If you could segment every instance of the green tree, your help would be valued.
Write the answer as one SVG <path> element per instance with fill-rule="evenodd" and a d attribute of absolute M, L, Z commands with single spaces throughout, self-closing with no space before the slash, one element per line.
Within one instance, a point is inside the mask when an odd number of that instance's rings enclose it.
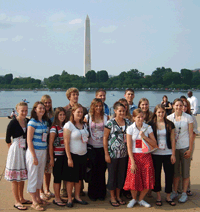
<path fill-rule="evenodd" d="M 187 69 L 181 69 L 182 82 L 186 84 L 191 85 L 192 80 L 193 76 L 193 74 L 191 70 Z"/>
<path fill-rule="evenodd" d="M 4 76 L 4 80 L 5 84 L 11 84 L 11 83 L 13 79 L 13 74 L 7 74 Z"/>
<path fill-rule="evenodd" d="M 102 71 L 98 71 L 96 75 L 96 81 L 99 82 L 107 82 L 109 77 L 108 78 L 108 74 L 106 70 L 100 70 Z"/>
<path fill-rule="evenodd" d="M 87 82 L 96 82 L 96 72 L 93 70 L 89 71 L 86 73 L 86 76 Z"/>

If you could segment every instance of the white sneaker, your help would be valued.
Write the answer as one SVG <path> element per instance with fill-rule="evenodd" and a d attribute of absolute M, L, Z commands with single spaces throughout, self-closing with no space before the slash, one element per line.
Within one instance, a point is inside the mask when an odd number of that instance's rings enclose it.
<path fill-rule="evenodd" d="M 183 192 L 180 199 L 179 198 L 178 202 L 183 203 L 185 203 L 186 202 L 188 198 L 187 194 Z"/>
<path fill-rule="evenodd" d="M 143 206 L 147 208 L 151 207 L 151 205 L 150 204 L 143 200 L 137 202 L 141 205 L 139 206 Z"/>
<path fill-rule="evenodd" d="M 127 205 L 127 208 L 132 208 L 137 202 L 137 200 L 133 199 L 132 200 L 131 199 Z"/>

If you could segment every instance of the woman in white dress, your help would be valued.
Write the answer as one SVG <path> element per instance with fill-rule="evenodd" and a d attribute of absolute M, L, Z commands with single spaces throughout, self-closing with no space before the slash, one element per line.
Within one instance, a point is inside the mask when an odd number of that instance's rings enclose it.
<path fill-rule="evenodd" d="M 5 179 L 12 182 L 12 192 L 14 196 L 15 200 L 15 202 L 14 207 L 20 210 L 25 210 L 28 208 L 22 205 L 25 204 L 31 204 L 31 201 L 27 200 L 24 199 L 23 194 L 24 185 L 24 181 L 27 180 L 27 172 L 25 160 L 26 138 L 27 124 L 28 120 L 26 117 L 28 112 L 28 108 L 27 103 L 21 102 L 16 105 L 16 109 L 19 115 L 18 115 L 16 119 L 11 120 L 9 124 L 8 125 L 6 135 L 6 142 L 8 145 L 9 150 L 6 164 L 5 175 Z M 12 143 L 11 141 L 11 136 L 13 139 Z"/>

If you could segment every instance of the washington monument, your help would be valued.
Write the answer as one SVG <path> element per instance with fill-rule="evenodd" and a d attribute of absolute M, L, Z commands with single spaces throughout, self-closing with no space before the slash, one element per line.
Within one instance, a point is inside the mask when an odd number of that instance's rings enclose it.
<path fill-rule="evenodd" d="M 90 20 L 88 14 L 85 21 L 85 33 L 84 48 L 84 76 L 85 76 L 87 72 L 91 70 L 91 55 L 90 40 Z"/>

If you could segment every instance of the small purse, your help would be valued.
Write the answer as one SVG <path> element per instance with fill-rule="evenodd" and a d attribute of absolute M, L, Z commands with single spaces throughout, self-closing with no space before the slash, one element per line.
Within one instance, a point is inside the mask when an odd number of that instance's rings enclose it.
<path fill-rule="evenodd" d="M 56 126 L 56 137 L 54 141 L 53 146 L 56 147 L 61 146 L 60 139 L 58 134 L 58 130 Z"/>

